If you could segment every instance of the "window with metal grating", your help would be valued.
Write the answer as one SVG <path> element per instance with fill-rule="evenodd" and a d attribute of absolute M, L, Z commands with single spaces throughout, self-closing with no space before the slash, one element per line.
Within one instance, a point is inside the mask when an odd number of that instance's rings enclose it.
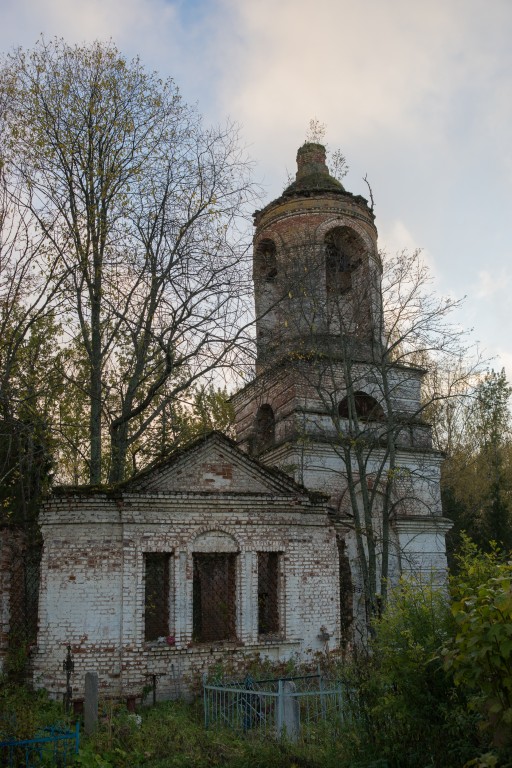
<path fill-rule="evenodd" d="M 279 553 L 273 552 L 258 552 L 258 631 L 259 635 L 267 635 L 279 633 L 280 629 L 279 616 Z"/>
<path fill-rule="evenodd" d="M 169 635 L 169 619 L 170 583 L 169 579 L 171 555 L 167 553 L 154 552 L 144 554 L 145 594 L 145 609 L 144 613 L 145 627 L 145 640 L 150 641 Z"/>
<path fill-rule="evenodd" d="M 193 557 L 193 641 L 198 642 L 209 642 L 236 639 L 236 555 L 231 553 L 195 553 Z"/>

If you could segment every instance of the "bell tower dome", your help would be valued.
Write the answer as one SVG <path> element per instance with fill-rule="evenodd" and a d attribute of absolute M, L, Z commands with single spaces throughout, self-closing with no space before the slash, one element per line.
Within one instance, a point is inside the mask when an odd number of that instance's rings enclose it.
<path fill-rule="evenodd" d="M 379 338 L 381 321 L 380 288 L 381 266 L 377 249 L 377 235 L 373 214 L 364 198 L 347 192 L 341 183 L 330 175 L 326 163 L 325 147 L 315 143 L 307 143 L 298 149 L 296 180 L 284 190 L 282 195 L 254 215 L 255 232 L 254 241 L 253 274 L 255 295 L 258 373 L 289 356 L 336 353 L 341 337 L 352 337 L 357 344 L 368 345 Z"/>

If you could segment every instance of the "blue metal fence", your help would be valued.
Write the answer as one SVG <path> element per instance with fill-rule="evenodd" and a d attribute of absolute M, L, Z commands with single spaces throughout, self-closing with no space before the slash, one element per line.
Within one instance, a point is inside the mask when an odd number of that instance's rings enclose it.
<path fill-rule="evenodd" d="M 343 721 L 350 716 L 346 706 L 348 692 L 339 681 L 329 680 L 319 674 L 298 677 L 267 680 L 257 680 L 247 677 L 242 681 L 214 682 L 203 681 L 204 718 L 206 727 L 226 726 L 240 732 L 264 738 L 286 738 L 293 741 L 299 739 L 305 741 L 316 738 L 324 730 L 331 739 L 337 734 Z"/>
<path fill-rule="evenodd" d="M 74 731 L 58 725 L 45 728 L 31 739 L 18 740 L 10 739 L 0 741 L 0 766 L 7 768 L 40 768 L 40 766 L 52 766 L 52 768 L 66 768 L 72 764 L 74 757 L 79 752 L 80 730 L 80 725 L 78 721 Z"/>

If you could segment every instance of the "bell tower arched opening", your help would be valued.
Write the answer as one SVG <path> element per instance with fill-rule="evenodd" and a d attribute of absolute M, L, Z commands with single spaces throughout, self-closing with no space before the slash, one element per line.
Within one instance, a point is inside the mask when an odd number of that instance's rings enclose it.
<path fill-rule="evenodd" d="M 365 245 L 357 233 L 349 227 L 343 226 L 330 230 L 325 236 L 324 242 L 325 250 L 325 271 L 327 296 L 343 295 L 352 289 L 352 275 L 362 264 L 365 251 Z"/>
<path fill-rule="evenodd" d="M 375 398 L 361 391 L 359 391 L 353 394 L 353 406 L 356 413 L 350 414 L 350 399 L 347 395 L 339 404 L 338 409 L 338 415 L 342 418 L 348 418 L 357 416 L 360 421 L 382 421 L 386 418 L 382 407 Z"/>
<path fill-rule="evenodd" d="M 255 417 L 253 433 L 253 451 L 256 455 L 274 446 L 275 442 L 275 416 L 272 407 L 268 404 L 264 404 L 259 407 Z"/>
<path fill-rule="evenodd" d="M 266 282 L 273 282 L 277 276 L 278 272 L 276 250 L 275 243 L 269 239 L 264 239 L 259 244 L 256 250 L 254 261 L 254 276 Z"/>

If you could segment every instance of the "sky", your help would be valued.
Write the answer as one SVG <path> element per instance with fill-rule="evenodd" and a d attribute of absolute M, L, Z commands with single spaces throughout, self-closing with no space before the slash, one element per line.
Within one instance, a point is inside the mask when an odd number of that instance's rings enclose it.
<path fill-rule="evenodd" d="M 366 174 L 373 191 L 380 248 L 389 252 L 420 247 L 432 271 L 436 291 L 454 298 L 467 296 L 457 321 L 470 330 L 496 370 L 504 366 L 512 381 L 512 44 L 512 0 L 205 0 L 0 0 L 0 50 L 5 53 L 17 46 L 32 47 L 40 35 L 62 37 L 70 44 L 112 39 L 125 56 L 139 56 L 147 67 L 175 80 L 185 101 L 197 104 L 207 123 L 224 123 L 227 117 L 238 122 L 263 191 L 262 205 L 279 196 L 295 166 L 296 149 L 304 142 L 311 118 L 326 126 L 325 140 L 330 150 L 342 149 L 350 169 L 343 183 L 350 192 L 367 196 Z"/>

